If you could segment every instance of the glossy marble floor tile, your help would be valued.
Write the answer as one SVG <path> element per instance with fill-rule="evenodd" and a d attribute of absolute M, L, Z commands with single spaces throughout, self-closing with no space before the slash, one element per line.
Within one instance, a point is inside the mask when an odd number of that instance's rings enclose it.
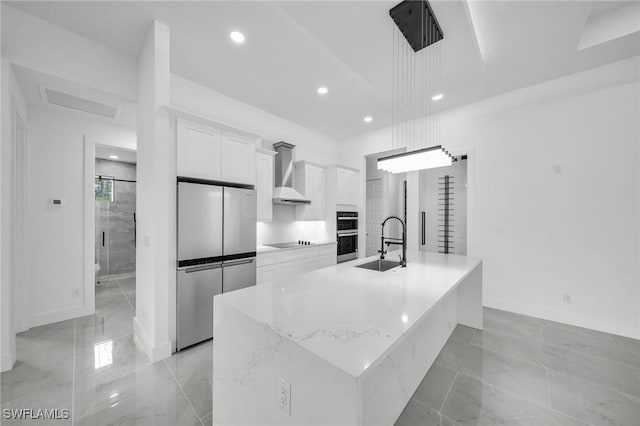
<path fill-rule="evenodd" d="M 566 375 L 549 370 L 550 391 L 552 407 L 557 410 L 583 420 L 593 425 L 616 425 L 635 426 L 640 425 L 640 399 L 635 398 L 592 383 L 588 381 Z"/>
<path fill-rule="evenodd" d="M 582 352 L 571 350 L 564 346 L 555 346 L 509 335 L 484 330 L 475 334 L 472 344 L 487 350 L 518 359 L 528 361 L 534 364 L 595 383 L 633 396 L 640 397 L 640 382 L 637 378 L 637 371 L 631 366 Z"/>
<path fill-rule="evenodd" d="M 477 378 L 493 385 L 501 387 L 543 405 L 549 405 L 548 388 L 545 369 L 541 367 L 520 359 L 509 357 L 497 352 L 489 351 L 469 343 L 462 343 L 449 341 L 438 356 L 436 361 L 454 370 L 459 371 L 469 376 Z"/>
<path fill-rule="evenodd" d="M 580 425 L 585 425 L 585 423 L 557 412 L 497 387 L 460 373 L 456 379 L 442 410 L 442 414 L 458 425 L 531 425 L 557 426 Z"/>
<path fill-rule="evenodd" d="M 640 341 L 485 308 L 484 331 L 458 326 L 397 421 L 396 426 L 505 425 L 545 426 L 550 425 L 640 425 Z M 39 408 L 69 409 L 73 418 L 50 423 L 57 425 L 212 425 L 211 400 L 212 341 L 200 344 L 153 365 L 133 343 L 132 334 L 135 300 L 135 278 L 120 278 L 100 283 L 96 289 L 96 313 L 90 316 L 34 328 L 18 335 L 16 340 L 18 360 L 13 370 L 0 375 L 0 403 L 2 409 Z M 3 421 L 3 425 L 49 424 L 40 420 Z"/>
<path fill-rule="evenodd" d="M 132 335 L 135 301 L 135 278 L 119 278 L 103 281 L 96 286 L 96 311 L 94 315 L 34 328 L 17 335 L 16 342 L 18 360 L 13 370 L 0 375 L 0 401 L 2 409 L 68 409 L 71 415 L 70 419 L 53 421 L 33 420 L 0 420 L 3 425 L 53 424 L 58 425 L 211 425 L 211 386 L 212 352 L 211 342 L 200 345 L 161 362 L 153 363 L 134 344 Z"/>
<path fill-rule="evenodd" d="M 615 339 L 610 335 L 604 333 L 594 332 L 588 332 L 583 329 L 570 330 L 565 326 L 561 327 L 553 325 L 545 325 L 543 328 L 543 339 L 544 343 L 574 351 L 584 353 L 628 365 L 634 368 L 640 368 L 640 356 L 637 350 L 637 346 L 630 344 L 624 344 L 621 339 Z"/>
<path fill-rule="evenodd" d="M 591 425 L 640 425 L 640 399 L 636 397 L 640 391 L 640 369 L 632 367 L 640 360 L 640 341 L 501 311 L 484 308 L 484 330 L 476 330 L 458 326 L 400 417 L 396 425 L 416 424 L 497 425 Z M 443 391 L 450 379 L 452 371 L 456 373 L 448 391 Z M 446 392 L 441 409 L 437 408 L 443 392 Z"/>
<path fill-rule="evenodd" d="M 441 408 L 457 374 L 457 372 L 439 363 L 434 363 L 412 397 L 423 405 L 434 410 L 439 411 Z"/>
<path fill-rule="evenodd" d="M 203 424 L 203 426 L 212 426 L 212 413 L 208 413 L 208 414 L 201 418 L 201 420 Z"/>
<path fill-rule="evenodd" d="M 165 363 L 191 403 L 199 416 L 204 416 L 212 411 L 212 359 L 213 350 L 212 341 L 208 341 L 192 347 L 185 351 L 179 353 L 166 360 Z"/>
<path fill-rule="evenodd" d="M 422 404 L 414 399 L 411 399 L 396 422 L 395 426 L 453 426 L 455 423 L 441 414 L 439 411 L 432 409 Z"/>

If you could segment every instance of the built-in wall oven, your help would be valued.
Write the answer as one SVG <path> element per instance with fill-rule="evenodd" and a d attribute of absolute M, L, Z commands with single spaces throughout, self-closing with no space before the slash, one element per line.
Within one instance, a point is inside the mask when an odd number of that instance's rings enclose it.
<path fill-rule="evenodd" d="M 339 211 L 337 214 L 337 261 L 338 263 L 358 258 L 358 212 L 351 212 Z"/>

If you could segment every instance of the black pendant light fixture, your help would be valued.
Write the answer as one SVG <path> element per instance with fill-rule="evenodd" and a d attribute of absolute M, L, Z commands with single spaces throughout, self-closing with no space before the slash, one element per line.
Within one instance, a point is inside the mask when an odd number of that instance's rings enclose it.
<path fill-rule="evenodd" d="M 444 97 L 441 93 L 441 51 L 439 42 L 445 37 L 428 0 L 405 0 L 393 7 L 389 13 L 396 26 L 393 37 L 393 81 L 392 148 L 406 148 L 404 153 L 378 159 L 378 168 L 393 173 L 398 173 L 451 165 L 454 158 L 439 144 L 440 128 L 438 101 Z"/>

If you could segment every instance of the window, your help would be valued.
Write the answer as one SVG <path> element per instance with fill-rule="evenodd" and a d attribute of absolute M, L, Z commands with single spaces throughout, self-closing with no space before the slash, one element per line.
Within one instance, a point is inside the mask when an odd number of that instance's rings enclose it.
<path fill-rule="evenodd" d="M 95 176 L 95 201 L 101 201 L 114 202 L 114 178 L 106 176 Z"/>

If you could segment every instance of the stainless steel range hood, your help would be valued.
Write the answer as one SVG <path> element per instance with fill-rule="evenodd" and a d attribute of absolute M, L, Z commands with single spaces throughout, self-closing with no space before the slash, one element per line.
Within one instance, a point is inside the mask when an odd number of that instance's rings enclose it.
<path fill-rule="evenodd" d="M 302 205 L 309 204 L 312 202 L 294 189 L 292 185 L 293 165 L 293 151 L 295 145 L 280 141 L 272 145 L 277 153 L 275 157 L 275 181 L 276 187 L 273 194 L 273 204 L 296 205 Z"/>

